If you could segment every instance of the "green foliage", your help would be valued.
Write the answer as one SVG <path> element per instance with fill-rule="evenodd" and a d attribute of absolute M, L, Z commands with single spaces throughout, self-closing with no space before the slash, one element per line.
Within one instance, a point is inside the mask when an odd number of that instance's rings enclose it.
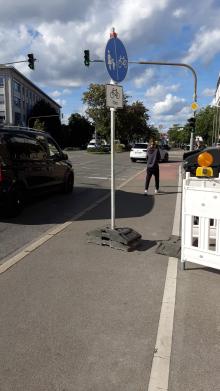
<path fill-rule="evenodd" d="M 146 109 L 142 102 L 137 101 L 129 105 L 128 102 L 128 96 L 125 93 L 123 99 L 124 108 L 117 111 L 115 127 L 116 131 L 116 138 L 121 140 L 125 144 L 142 138 L 147 139 L 150 137 L 151 131 L 147 122 L 149 119 L 148 109 Z M 86 112 L 93 122 L 95 126 L 97 134 L 102 138 L 109 140 L 110 138 L 110 110 L 106 106 L 106 94 L 105 85 L 94 84 L 90 84 L 88 91 L 83 94 L 83 102 L 87 104 L 88 107 Z"/>
<path fill-rule="evenodd" d="M 213 133 L 213 124 L 216 111 L 216 108 L 212 106 L 209 105 L 204 108 L 203 108 L 196 114 L 195 131 L 195 136 L 199 135 L 203 137 L 204 142 L 208 144 L 209 145 L 211 145 Z"/>
<path fill-rule="evenodd" d="M 42 100 L 38 101 L 33 107 L 29 115 L 29 121 L 28 119 L 29 127 L 33 127 L 35 122 L 38 118 L 41 122 L 43 119 L 44 123 L 44 130 L 49 133 L 55 138 L 58 143 L 60 143 L 61 139 L 61 124 L 59 116 L 57 112 L 49 103 L 42 99 Z"/>
<path fill-rule="evenodd" d="M 115 146 L 115 152 L 120 153 L 120 152 L 124 152 L 125 150 L 125 145 L 123 144 L 116 143 Z"/>
<path fill-rule="evenodd" d="M 36 119 L 33 126 L 34 129 L 42 131 L 45 131 L 45 126 L 44 122 L 42 122 L 38 119 Z"/>
<path fill-rule="evenodd" d="M 197 136 L 201 136 L 203 139 L 205 144 L 211 145 L 213 134 L 213 125 L 216 109 L 215 107 L 209 105 L 204 108 L 200 109 L 197 113 L 195 117 L 195 127 L 194 138 Z M 189 118 L 184 126 L 181 126 L 175 123 L 172 128 L 169 129 L 168 134 L 170 142 L 177 144 L 189 144 L 190 140 L 191 132 L 194 130 L 192 126 L 190 118 Z"/>
<path fill-rule="evenodd" d="M 185 126 L 181 126 L 178 124 L 174 124 L 172 128 L 170 128 L 168 132 L 169 142 L 175 145 L 188 144 L 190 141 L 190 136 L 191 130 L 190 126 L 186 125 Z"/>
<path fill-rule="evenodd" d="M 99 145 L 99 146 L 91 148 L 87 148 L 87 152 L 94 153 L 101 153 L 101 154 L 105 153 L 109 153 L 110 151 L 106 149 L 105 145 Z"/>
<path fill-rule="evenodd" d="M 93 125 L 83 116 L 77 113 L 70 115 L 68 122 L 69 120 L 69 137 L 68 144 L 72 146 L 75 146 L 80 147 L 84 145 L 88 144 L 89 140 L 91 139 L 95 129 Z"/>

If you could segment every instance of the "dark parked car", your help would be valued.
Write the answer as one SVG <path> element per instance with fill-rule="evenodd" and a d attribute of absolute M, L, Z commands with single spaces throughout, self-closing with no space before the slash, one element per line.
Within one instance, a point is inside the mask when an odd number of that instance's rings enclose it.
<path fill-rule="evenodd" d="M 220 168 L 220 147 L 204 147 L 202 148 L 184 153 L 183 158 L 183 168 L 186 172 L 190 172 L 191 176 L 195 176 L 196 174 L 196 170 L 199 165 L 198 162 L 198 156 L 205 152 L 212 156 L 213 160 L 213 162 L 211 166 L 213 169 L 213 174 L 214 178 L 219 176 Z"/>
<path fill-rule="evenodd" d="M 0 127 L 0 211 L 6 210 L 8 215 L 15 216 L 20 212 L 28 196 L 46 192 L 53 190 L 61 190 L 66 193 L 72 192 L 74 183 L 74 173 L 71 162 L 68 159 L 68 155 L 63 153 L 56 141 L 47 133 L 20 127 Z"/>

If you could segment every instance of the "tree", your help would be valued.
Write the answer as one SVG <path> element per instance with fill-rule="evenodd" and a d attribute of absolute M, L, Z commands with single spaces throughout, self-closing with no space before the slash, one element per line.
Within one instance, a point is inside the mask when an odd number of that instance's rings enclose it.
<path fill-rule="evenodd" d="M 34 123 L 33 128 L 38 130 L 43 131 L 45 130 L 45 126 L 44 122 L 42 122 L 38 119 L 36 119 Z"/>
<path fill-rule="evenodd" d="M 94 126 L 83 116 L 77 113 L 71 115 L 68 121 L 69 121 L 69 145 L 74 146 L 80 147 L 85 145 L 88 144 L 89 140 L 91 139 L 94 132 Z"/>
<path fill-rule="evenodd" d="M 212 106 L 209 105 L 204 108 L 203 108 L 196 114 L 195 129 L 195 136 L 202 136 L 205 143 L 209 144 L 210 146 L 213 138 L 213 123 L 216 111 L 216 108 Z"/>
<path fill-rule="evenodd" d="M 125 93 L 123 99 L 123 109 L 117 110 L 116 119 L 116 139 L 120 139 L 125 144 L 136 140 L 137 139 L 149 139 L 150 135 L 150 128 L 147 122 L 149 119 L 148 109 L 146 109 L 142 102 L 137 101 L 129 105 L 128 102 L 128 97 Z M 106 106 L 106 98 L 105 85 L 94 84 L 90 84 L 88 92 L 83 93 L 83 102 L 87 104 L 88 107 L 86 112 L 93 122 L 97 133 L 101 138 L 110 139 L 110 110 Z"/>
<path fill-rule="evenodd" d="M 116 138 L 122 139 L 120 140 L 125 143 L 132 142 L 136 140 L 148 140 L 150 136 L 150 128 L 147 122 L 149 120 L 148 109 L 147 110 L 141 101 L 137 101 L 129 105 L 126 101 L 123 109 L 117 111 L 116 120 Z"/>
<path fill-rule="evenodd" d="M 180 124 L 173 124 L 173 126 L 168 130 L 168 134 L 169 142 L 174 144 L 177 146 L 179 146 L 183 144 L 188 144 L 190 141 L 190 137 L 191 129 L 187 123 L 185 126 L 178 125 Z"/>
<path fill-rule="evenodd" d="M 61 133 L 61 122 L 59 116 L 57 112 L 49 103 L 42 99 L 35 104 L 29 114 L 28 122 L 30 127 L 33 127 L 35 120 L 38 119 L 41 121 L 43 120 L 44 122 L 44 130 L 49 133 L 56 139 L 59 144 L 62 138 Z"/>
<path fill-rule="evenodd" d="M 109 139 L 110 114 L 109 110 L 106 106 L 106 102 L 105 85 L 94 84 L 90 84 L 89 91 L 83 94 L 83 102 L 87 104 L 88 108 L 87 107 L 86 113 L 90 119 L 91 118 L 92 122 L 95 127 L 96 133 L 102 138 Z"/>

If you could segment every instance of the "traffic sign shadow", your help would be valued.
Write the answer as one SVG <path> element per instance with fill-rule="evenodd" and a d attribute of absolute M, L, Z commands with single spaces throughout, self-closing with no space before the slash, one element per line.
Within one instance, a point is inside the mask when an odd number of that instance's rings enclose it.
<path fill-rule="evenodd" d="M 14 218 L 8 218 L 7 215 L 0 214 L 0 222 L 5 222 L 11 224 L 36 225 L 59 224 L 68 221 L 75 220 L 75 215 L 82 214 L 76 220 L 102 220 L 111 219 L 111 208 L 110 189 L 89 187 L 75 187 L 73 194 L 68 195 L 58 194 L 51 194 L 38 198 L 29 199 L 28 203 L 20 215 Z M 149 195 L 146 199 L 143 194 L 132 192 L 127 192 L 123 190 L 117 190 L 115 196 L 116 203 L 115 207 L 116 211 L 116 218 L 132 218 L 139 217 L 149 214 L 154 205 L 154 196 Z M 90 211 L 83 213 L 87 209 L 91 207 Z M 104 197 L 103 201 L 99 203 L 99 200 L 103 198 Z"/>

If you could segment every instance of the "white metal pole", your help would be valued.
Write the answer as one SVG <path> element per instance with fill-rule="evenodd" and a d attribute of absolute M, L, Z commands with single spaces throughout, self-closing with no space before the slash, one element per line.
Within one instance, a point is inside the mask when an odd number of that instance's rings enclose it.
<path fill-rule="evenodd" d="M 115 179 L 114 166 L 115 146 L 115 108 L 110 108 L 111 114 L 111 229 L 114 230 L 115 228 Z"/>

